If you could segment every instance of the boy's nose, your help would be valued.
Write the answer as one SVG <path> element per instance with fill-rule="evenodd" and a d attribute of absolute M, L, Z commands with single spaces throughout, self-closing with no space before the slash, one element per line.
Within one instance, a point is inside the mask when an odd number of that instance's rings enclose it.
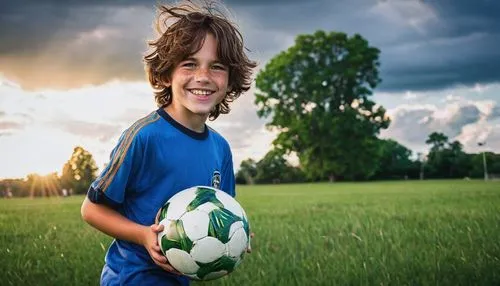
<path fill-rule="evenodd" d="M 208 69 L 204 68 L 198 68 L 195 74 L 195 81 L 200 82 L 208 82 L 209 80 L 209 73 Z"/>

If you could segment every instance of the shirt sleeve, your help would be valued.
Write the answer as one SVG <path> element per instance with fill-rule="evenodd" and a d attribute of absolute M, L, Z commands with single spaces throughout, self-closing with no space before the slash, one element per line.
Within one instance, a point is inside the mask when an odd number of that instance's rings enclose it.
<path fill-rule="evenodd" d="M 228 146 L 226 154 L 224 166 L 222 170 L 221 179 L 221 190 L 222 190 L 227 193 L 233 197 L 235 197 L 236 193 L 235 192 L 235 177 L 234 173 L 232 155 L 231 151 Z"/>
<path fill-rule="evenodd" d="M 118 143 L 111 153 L 110 161 L 95 181 L 91 185 L 87 194 L 88 199 L 95 203 L 108 205 L 115 208 L 124 202 L 125 196 L 125 192 L 133 181 L 132 174 L 137 174 L 142 160 L 142 148 L 137 131 L 128 129 L 121 136 Z"/>

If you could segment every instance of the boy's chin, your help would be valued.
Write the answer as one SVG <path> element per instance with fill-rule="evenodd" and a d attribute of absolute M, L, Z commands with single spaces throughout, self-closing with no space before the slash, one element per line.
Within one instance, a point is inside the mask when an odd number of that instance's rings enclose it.
<path fill-rule="evenodd" d="M 199 116 L 204 117 L 208 117 L 211 111 L 211 109 L 203 108 L 193 108 L 195 109 L 191 109 L 191 112 L 196 115 Z"/>

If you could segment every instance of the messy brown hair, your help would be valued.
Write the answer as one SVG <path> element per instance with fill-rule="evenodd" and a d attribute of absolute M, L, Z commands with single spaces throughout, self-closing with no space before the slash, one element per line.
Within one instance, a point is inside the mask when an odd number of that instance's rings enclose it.
<path fill-rule="evenodd" d="M 215 2 L 205 2 L 202 7 L 191 2 L 174 6 L 158 5 L 158 14 L 155 21 L 155 28 L 159 35 L 157 39 L 147 42 L 151 50 L 144 56 L 145 68 L 150 84 L 154 88 L 155 100 L 159 107 L 168 106 L 172 101 L 172 91 L 169 82 L 173 71 L 176 65 L 201 49 L 205 38 L 208 32 L 215 37 L 217 44 L 217 55 L 222 64 L 228 66 L 229 76 L 229 82 L 227 94 L 220 103 L 216 105 L 209 115 L 210 120 L 214 120 L 221 114 L 226 114 L 230 112 L 229 104 L 250 88 L 252 69 L 256 67 L 256 63 L 248 59 L 245 53 L 242 36 L 234 24 L 227 19 L 223 14 L 215 8 Z"/>

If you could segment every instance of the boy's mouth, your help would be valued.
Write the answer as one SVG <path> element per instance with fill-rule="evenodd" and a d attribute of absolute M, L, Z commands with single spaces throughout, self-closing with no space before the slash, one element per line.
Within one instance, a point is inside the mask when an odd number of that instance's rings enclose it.
<path fill-rule="evenodd" d="M 188 89 L 188 91 L 197 96 L 208 96 L 214 93 L 215 92 L 211 90 L 201 89 Z"/>

